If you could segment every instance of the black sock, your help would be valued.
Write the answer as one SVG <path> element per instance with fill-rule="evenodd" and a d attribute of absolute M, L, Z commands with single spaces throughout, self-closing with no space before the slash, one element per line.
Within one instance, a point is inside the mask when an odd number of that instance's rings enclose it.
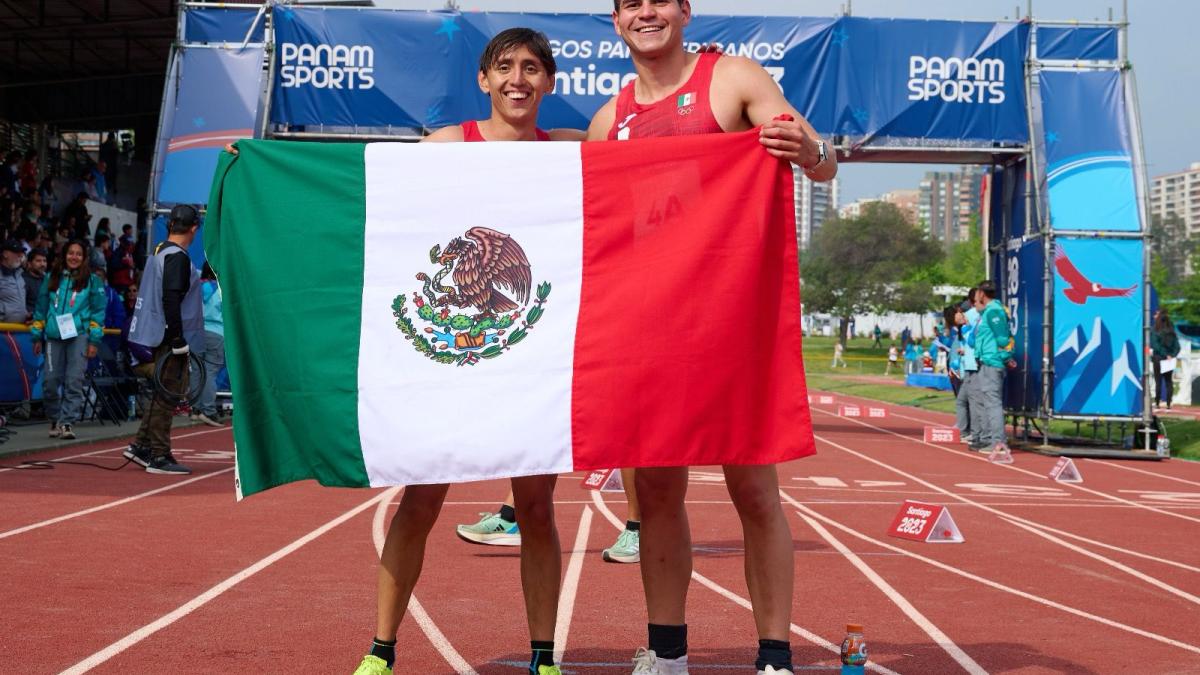
<path fill-rule="evenodd" d="M 636 532 L 640 531 L 640 521 L 636 520 L 627 520 L 625 527 L 625 529 L 629 531 Z"/>
<path fill-rule="evenodd" d="M 508 522 L 516 522 L 515 507 L 505 504 L 500 507 L 499 515 L 502 519 Z"/>
<path fill-rule="evenodd" d="M 792 656 L 789 641 L 760 639 L 757 658 L 754 666 L 759 670 L 764 670 L 768 665 L 772 666 L 777 670 L 792 670 Z"/>
<path fill-rule="evenodd" d="M 389 668 L 393 667 L 395 660 L 395 650 L 396 640 L 386 641 L 376 638 L 373 641 L 370 654 L 384 660 Z"/>
<path fill-rule="evenodd" d="M 536 675 L 537 671 L 540 666 L 554 666 L 553 655 L 554 644 L 553 641 L 541 641 L 533 640 L 531 643 L 532 656 L 530 664 L 530 672 Z"/>
<path fill-rule="evenodd" d="M 659 659 L 676 659 L 687 654 L 687 625 L 670 625 L 648 624 L 648 635 L 649 649 L 654 652 Z"/>

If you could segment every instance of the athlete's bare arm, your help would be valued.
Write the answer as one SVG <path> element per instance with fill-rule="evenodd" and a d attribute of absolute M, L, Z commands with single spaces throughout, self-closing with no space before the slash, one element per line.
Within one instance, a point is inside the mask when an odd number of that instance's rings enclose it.
<path fill-rule="evenodd" d="M 762 143 L 769 153 L 805 168 L 807 177 L 816 181 L 828 181 L 837 175 L 836 154 L 831 146 L 827 148 L 827 160 L 810 170 L 819 160 L 817 141 L 820 137 L 810 124 L 787 100 L 769 73 L 756 62 L 744 57 L 726 56 L 719 60 L 715 70 L 712 96 L 714 112 L 727 130 L 733 131 L 722 118 L 727 116 L 731 105 L 739 105 L 742 119 L 751 127 L 761 126 Z M 795 118 L 791 121 L 774 119 L 784 113 Z"/>
<path fill-rule="evenodd" d="M 464 135 L 462 126 L 457 124 L 441 128 L 435 131 L 426 137 L 422 138 L 421 142 L 464 142 Z"/>
<path fill-rule="evenodd" d="M 586 136 L 586 140 L 591 141 L 602 141 L 607 139 L 608 133 L 614 122 L 616 106 L 616 97 L 613 97 L 595 114 L 588 128 Z"/>
<path fill-rule="evenodd" d="M 547 132 L 551 141 L 572 141 L 576 142 L 586 140 L 587 136 L 587 132 L 577 129 L 563 128 L 553 129 Z"/>

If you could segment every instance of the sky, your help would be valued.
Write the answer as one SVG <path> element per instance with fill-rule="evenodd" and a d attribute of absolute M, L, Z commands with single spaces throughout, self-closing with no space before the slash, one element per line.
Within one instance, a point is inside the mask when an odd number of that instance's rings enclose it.
<path fill-rule="evenodd" d="M 1200 23 L 1200 0 L 1129 0 L 1129 56 L 1136 74 L 1148 171 L 1153 176 L 1184 170 L 1193 162 L 1200 162 L 1200 74 L 1196 30 Z M 970 20 L 998 20 L 1026 14 L 1028 0 L 849 0 L 854 16 Z M 914 165 L 855 165 L 841 167 L 841 203 L 872 197 L 894 189 L 915 188 L 924 172 L 937 167 Z M 748 16 L 833 16 L 843 14 L 847 0 L 692 0 L 695 14 L 732 14 Z M 612 6 L 606 0 L 456 0 L 463 11 L 579 12 L 584 13 L 608 12 Z M 1035 18 L 1062 20 L 1107 19 L 1111 7 L 1115 19 L 1122 16 L 1122 0 L 1032 0 Z M 447 0 L 374 0 L 378 7 L 405 9 L 443 9 Z"/>

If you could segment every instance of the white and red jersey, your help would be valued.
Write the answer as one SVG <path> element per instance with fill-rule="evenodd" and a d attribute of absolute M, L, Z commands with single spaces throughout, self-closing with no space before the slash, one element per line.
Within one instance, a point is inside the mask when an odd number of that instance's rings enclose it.
<path fill-rule="evenodd" d="M 636 101 L 634 89 L 637 80 L 629 82 L 618 94 L 614 122 L 608 134 L 608 140 L 623 140 L 631 138 L 663 137 L 723 132 L 711 108 L 710 91 L 714 67 L 721 54 L 715 53 L 704 53 L 699 55 L 699 59 L 689 80 L 674 93 L 654 103 L 641 104 Z"/>

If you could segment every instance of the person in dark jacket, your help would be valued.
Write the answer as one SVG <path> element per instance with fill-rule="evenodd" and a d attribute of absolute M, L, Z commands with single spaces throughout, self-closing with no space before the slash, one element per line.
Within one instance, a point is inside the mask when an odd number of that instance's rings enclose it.
<path fill-rule="evenodd" d="M 1156 401 L 1156 406 L 1163 406 L 1165 400 L 1165 407 L 1170 410 L 1173 391 L 1173 375 L 1175 366 L 1174 362 L 1180 351 L 1180 345 L 1173 325 L 1166 309 L 1159 309 L 1155 316 L 1151 338 L 1152 362 L 1155 381 Z M 1164 369 L 1164 360 L 1168 367 Z"/>

